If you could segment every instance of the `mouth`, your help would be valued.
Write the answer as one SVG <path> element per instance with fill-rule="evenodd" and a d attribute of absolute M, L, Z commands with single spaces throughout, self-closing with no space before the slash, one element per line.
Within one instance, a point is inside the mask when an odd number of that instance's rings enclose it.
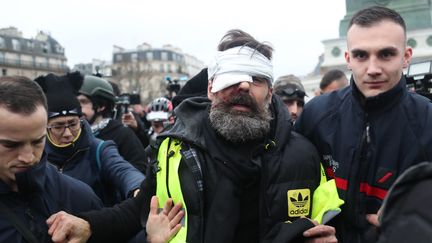
<path fill-rule="evenodd" d="M 232 103 L 231 108 L 237 111 L 243 111 L 247 112 L 252 110 L 251 109 L 249 105 L 241 104 L 233 104 Z"/>
<path fill-rule="evenodd" d="M 13 171 L 16 173 L 24 172 L 28 170 L 30 167 L 31 166 L 15 166 Z"/>
<path fill-rule="evenodd" d="M 369 88 L 374 89 L 378 89 L 382 87 L 386 82 L 387 81 L 371 81 L 367 82 L 364 82 Z"/>

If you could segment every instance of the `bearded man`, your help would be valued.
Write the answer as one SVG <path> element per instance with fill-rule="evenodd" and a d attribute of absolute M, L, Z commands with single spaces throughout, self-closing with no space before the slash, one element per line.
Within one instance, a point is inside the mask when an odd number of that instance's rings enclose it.
<path fill-rule="evenodd" d="M 159 136 L 160 142 L 156 157 L 137 197 L 114 208 L 79 215 L 86 221 L 62 213 L 53 215 L 49 221 L 54 241 L 73 240 L 85 240 L 90 234 L 95 242 L 122 242 L 140 230 L 147 234 L 147 241 L 155 241 L 152 220 L 155 210 L 150 204 L 153 195 L 158 196 L 160 209 L 172 200 L 177 204 L 170 212 L 171 205 L 160 212 L 167 215 L 171 228 L 161 241 L 184 242 L 286 242 L 304 237 L 311 242 L 336 242 L 334 227 L 322 225 L 315 226 L 313 222 L 301 217 L 311 217 L 313 192 L 320 184 L 320 165 L 317 152 L 313 145 L 300 135 L 291 131 L 289 114 L 282 101 L 272 94 L 273 75 L 271 60 L 273 48 L 256 40 L 242 30 L 231 30 L 221 40 L 216 57 L 208 68 L 208 98 L 198 97 L 185 100 L 175 110 L 177 118 L 173 127 Z M 178 229 L 177 205 L 182 205 L 184 216 Z"/>

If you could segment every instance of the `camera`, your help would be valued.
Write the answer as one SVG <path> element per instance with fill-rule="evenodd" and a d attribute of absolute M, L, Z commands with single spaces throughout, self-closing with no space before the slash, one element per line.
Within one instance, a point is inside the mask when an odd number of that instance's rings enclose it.
<path fill-rule="evenodd" d="M 128 113 L 129 107 L 131 105 L 140 104 L 141 102 L 140 95 L 138 94 L 133 94 L 125 93 L 118 96 L 116 97 L 115 102 L 115 113 L 114 118 L 117 119 L 121 119 L 122 115 Z"/>
<path fill-rule="evenodd" d="M 168 93 L 168 98 L 170 99 L 174 97 L 179 91 L 181 87 L 178 79 L 171 80 L 171 78 L 170 77 L 166 77 L 166 79 L 168 83 L 166 88 L 169 94 Z"/>
<path fill-rule="evenodd" d="M 419 62 L 410 64 L 407 71 L 406 78 L 407 86 L 408 90 L 413 91 L 432 100 L 432 59 L 427 61 Z"/>

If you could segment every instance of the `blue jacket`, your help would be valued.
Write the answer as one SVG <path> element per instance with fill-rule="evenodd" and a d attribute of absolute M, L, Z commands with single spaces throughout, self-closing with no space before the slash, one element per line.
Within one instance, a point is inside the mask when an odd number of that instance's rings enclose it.
<path fill-rule="evenodd" d="M 60 174 L 52 165 L 46 162 L 45 154 L 39 163 L 25 172 L 15 174 L 18 188 L 18 192 L 13 192 L 7 184 L 0 180 L 0 198 L 1 202 L 8 206 L 22 221 L 40 242 L 51 242 L 48 233 L 48 227 L 45 222 L 51 214 L 55 213 L 61 210 L 74 214 L 86 211 L 99 209 L 103 206 L 101 201 L 94 193 L 89 186 L 82 182 L 65 175 Z M 17 230 L 4 215 L 0 215 L 0 242 L 12 242 L 17 243 L 26 242 L 25 240 Z"/>
<path fill-rule="evenodd" d="M 129 197 L 133 191 L 139 188 L 141 183 L 145 176 L 121 157 L 118 152 L 116 144 L 112 141 L 105 141 L 101 144 L 102 140 L 97 139 L 91 132 L 90 127 L 86 121 L 82 121 L 83 123 L 81 135 L 73 145 L 62 148 L 57 147 L 48 142 L 45 147 L 45 150 L 48 154 L 48 161 L 56 165 L 59 170 L 63 173 L 87 183 L 101 199 L 105 206 L 111 206 Z"/>
<path fill-rule="evenodd" d="M 402 77 L 399 83 L 392 89 L 375 97 L 365 98 L 351 80 L 351 86 L 336 92 L 314 98 L 306 104 L 302 113 L 296 123 L 296 130 L 303 134 L 314 143 L 320 154 L 326 170 L 327 176 L 335 178 L 341 198 L 345 200 L 345 205 L 342 209 L 342 214 L 337 218 L 341 221 L 336 222 L 336 231 L 340 242 L 371 242 L 372 229 L 365 219 L 365 214 L 377 213 L 388 190 L 398 175 L 410 166 L 432 158 L 432 106 L 426 97 L 406 91 L 406 78 Z"/>

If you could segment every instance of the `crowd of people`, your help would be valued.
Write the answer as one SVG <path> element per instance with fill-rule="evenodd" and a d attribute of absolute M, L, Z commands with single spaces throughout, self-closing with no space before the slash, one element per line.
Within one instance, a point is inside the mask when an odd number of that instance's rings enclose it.
<path fill-rule="evenodd" d="M 84 76 L 78 72 L 61 75 L 50 74 L 33 79 L 13 76 L 0 76 L 0 242 L 273 242 L 404 242 L 404 236 L 395 237 L 393 227 L 415 233 L 416 242 L 426 241 L 432 235 L 416 217 L 420 217 L 421 210 L 401 209 L 400 196 L 414 197 L 411 191 L 417 192 L 429 185 L 424 183 L 417 189 L 407 188 L 406 180 L 430 178 L 432 168 L 428 162 L 432 156 L 432 134 L 426 131 L 432 126 L 432 106 L 429 99 L 407 90 L 403 70 L 410 64 L 413 50 L 406 43 L 406 25 L 399 13 L 385 7 L 373 6 L 361 10 L 353 15 L 348 25 L 346 63 L 352 74 L 349 83 L 346 74 L 339 70 L 330 70 L 323 75 L 318 93 L 306 103 L 307 94 L 300 79 L 292 74 L 274 78 L 272 65 L 273 47 L 238 29 L 230 30 L 222 37 L 213 60 L 172 97 L 158 97 L 152 101 L 145 112 L 139 104 L 135 112 L 127 110 L 116 119 L 115 97 L 119 95 L 115 86 L 102 77 Z M 408 215 L 409 225 L 396 219 L 397 211 L 401 216 Z"/>

